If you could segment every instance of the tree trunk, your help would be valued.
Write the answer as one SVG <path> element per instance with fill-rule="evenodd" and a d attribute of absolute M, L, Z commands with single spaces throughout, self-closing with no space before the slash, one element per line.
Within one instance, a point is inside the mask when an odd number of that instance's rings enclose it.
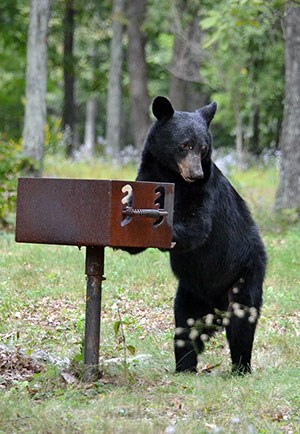
<path fill-rule="evenodd" d="M 150 125 L 150 118 L 149 113 L 150 99 L 147 87 L 148 71 L 145 54 L 145 37 L 142 28 L 146 12 L 147 0 L 130 0 L 127 4 L 128 32 L 129 41 L 128 42 L 128 67 L 130 83 L 129 82 L 130 91 L 131 113 L 131 125 L 134 144 L 136 148 L 141 149 L 147 132 Z"/>
<path fill-rule="evenodd" d="M 300 211 L 300 55 L 300 6 L 298 1 L 287 1 L 285 13 L 285 43 L 286 47 L 285 56 L 285 74 L 286 86 L 285 91 L 284 114 L 281 141 L 281 156 L 280 179 L 279 187 L 277 192 L 276 205 L 276 209 L 286 209 L 295 208 Z"/>
<path fill-rule="evenodd" d="M 106 135 L 107 146 L 109 154 L 116 156 L 119 154 L 121 147 L 122 113 L 122 78 L 123 56 L 122 38 L 123 36 L 123 24 L 125 1 L 123 0 L 114 0 L 113 5 L 113 34 L 110 51 L 111 51 L 110 67 L 108 91 L 107 104 Z"/>
<path fill-rule="evenodd" d="M 82 150 L 82 156 L 87 159 L 91 159 L 94 157 L 94 153 L 96 138 L 96 122 L 97 106 L 97 102 L 96 97 L 91 96 L 87 102 L 86 111 L 85 134 L 84 140 L 84 144 Z"/>
<path fill-rule="evenodd" d="M 169 97 L 175 109 L 183 111 L 187 110 L 189 91 L 188 93 L 188 88 L 190 84 L 184 77 L 184 71 L 182 74 L 181 70 L 184 70 L 183 62 L 181 59 L 181 55 L 184 50 L 184 42 L 180 34 L 177 31 L 175 38 L 173 49 L 173 63 L 171 68 L 171 72 L 169 93 Z"/>
<path fill-rule="evenodd" d="M 243 136 L 243 120 L 240 111 L 239 107 L 237 106 L 235 110 L 236 128 L 236 149 L 238 160 L 239 165 L 242 167 L 245 161 L 245 154 Z"/>
<path fill-rule="evenodd" d="M 31 0 L 30 22 L 29 27 L 27 49 L 26 89 L 26 101 L 24 125 L 23 138 L 23 146 L 24 154 L 33 160 L 33 167 L 28 168 L 27 174 L 31 173 L 37 176 L 42 175 L 44 148 L 46 117 L 46 102 L 47 82 L 48 60 L 48 26 L 50 15 L 50 0 Z"/>
<path fill-rule="evenodd" d="M 63 59 L 64 81 L 64 94 L 63 109 L 62 124 L 67 136 L 66 152 L 68 156 L 72 156 L 74 149 L 74 141 L 75 115 L 76 112 L 75 107 L 75 98 L 74 93 L 75 79 L 73 46 L 74 42 L 75 16 L 74 0 L 66 0 L 63 27 L 64 25 L 64 54 Z"/>
<path fill-rule="evenodd" d="M 200 82 L 200 67 L 202 56 L 201 46 L 202 34 L 200 24 L 199 7 L 194 4 L 181 0 L 178 4 L 178 10 L 175 11 L 175 39 L 173 49 L 173 58 L 170 70 L 171 76 L 169 94 L 170 99 L 177 110 L 195 110 L 195 108 L 205 104 L 207 99 L 199 92 L 195 92 L 194 84 Z"/>
<path fill-rule="evenodd" d="M 259 155 L 262 151 L 261 147 L 260 146 L 260 107 L 257 103 L 253 108 L 252 129 L 253 132 L 251 140 L 251 150 L 255 155 Z"/>

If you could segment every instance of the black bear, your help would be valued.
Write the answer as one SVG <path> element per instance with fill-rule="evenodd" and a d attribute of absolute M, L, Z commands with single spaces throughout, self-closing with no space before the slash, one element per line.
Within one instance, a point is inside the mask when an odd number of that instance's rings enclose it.
<path fill-rule="evenodd" d="M 251 371 L 251 355 L 255 331 L 262 303 L 262 288 L 266 266 L 266 253 L 257 227 L 246 204 L 226 178 L 211 160 L 212 148 L 212 137 L 209 127 L 218 106 L 214 102 L 193 112 L 174 111 L 171 103 L 166 97 L 158 96 L 153 100 L 152 111 L 157 120 L 150 128 L 146 138 L 137 178 L 138 181 L 170 182 L 175 184 L 175 192 L 173 238 L 175 246 L 170 252 L 170 261 L 173 272 L 178 279 L 178 287 L 174 303 L 176 331 L 174 340 L 175 346 L 176 371 L 196 372 L 197 356 L 204 350 L 204 343 L 215 330 L 218 324 L 225 327 L 231 354 L 233 372 L 244 374 Z M 132 249 L 131 254 L 140 252 Z"/>

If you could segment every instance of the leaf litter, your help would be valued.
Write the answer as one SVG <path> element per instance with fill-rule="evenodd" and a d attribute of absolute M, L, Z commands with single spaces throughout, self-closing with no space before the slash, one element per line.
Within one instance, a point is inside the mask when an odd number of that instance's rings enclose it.
<path fill-rule="evenodd" d="M 9 387 L 17 382 L 24 381 L 30 381 L 34 375 L 41 372 L 45 369 L 43 364 L 40 363 L 33 358 L 24 354 L 24 352 L 19 349 L 11 349 L 4 345 L 0 343 L 0 389 L 3 389 Z"/>
<path fill-rule="evenodd" d="M 14 341 L 13 337 L 17 337 L 17 345 L 0 344 L 0 389 L 6 389 L 20 382 L 32 380 L 35 374 L 45 371 L 47 363 L 61 365 L 62 369 L 66 367 L 65 359 L 58 360 L 42 349 L 36 348 L 30 354 L 26 353 L 25 342 L 30 336 L 30 327 L 38 327 L 41 331 L 41 335 L 59 333 L 69 331 L 73 336 L 72 342 L 78 341 L 78 335 L 77 325 L 79 317 L 83 315 L 83 300 L 76 301 L 67 299 L 52 299 L 46 296 L 36 301 L 23 304 L 16 311 L 11 313 L 17 327 L 2 336 L 2 340 L 10 342 Z M 141 299 L 131 302 L 122 299 L 121 306 L 122 319 L 125 315 L 132 317 L 132 324 L 128 325 L 127 332 L 138 325 L 140 329 L 140 339 L 144 339 L 147 335 L 157 331 L 164 332 L 173 327 L 173 318 L 167 308 L 152 309 L 145 305 Z M 102 310 L 102 322 L 111 322 L 114 329 L 113 318 L 117 315 L 114 308 L 109 302 Z M 68 384 L 73 383 L 74 379 L 72 374 L 62 372 L 63 381 Z M 134 361 L 139 360 L 139 356 L 135 356 Z"/>

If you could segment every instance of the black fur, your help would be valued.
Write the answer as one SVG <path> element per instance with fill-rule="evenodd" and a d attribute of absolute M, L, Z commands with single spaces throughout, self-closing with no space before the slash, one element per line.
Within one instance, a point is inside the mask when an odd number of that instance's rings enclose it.
<path fill-rule="evenodd" d="M 157 119 L 150 129 L 146 138 L 137 180 L 148 181 L 171 182 L 175 184 L 175 196 L 173 238 L 177 245 L 170 252 L 170 260 L 172 269 L 179 282 L 174 307 L 177 332 L 175 336 L 176 371 L 196 371 L 197 356 L 204 348 L 203 337 L 190 333 L 193 322 L 215 313 L 216 310 L 233 312 L 226 327 L 226 332 L 232 357 L 233 370 L 243 374 L 251 371 L 251 354 L 255 330 L 262 303 L 262 288 L 266 265 L 266 254 L 258 229 L 244 201 L 221 172 L 211 160 L 212 138 L 209 129 L 209 125 L 214 116 L 217 106 L 213 103 L 193 113 L 174 111 L 170 101 L 163 97 L 157 97 L 153 103 L 153 112 Z"/>

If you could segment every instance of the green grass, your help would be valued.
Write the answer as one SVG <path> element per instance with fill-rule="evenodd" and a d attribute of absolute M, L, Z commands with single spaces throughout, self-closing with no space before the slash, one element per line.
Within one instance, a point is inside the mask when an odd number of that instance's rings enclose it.
<path fill-rule="evenodd" d="M 196 433 L 299 433 L 300 419 L 299 359 L 300 303 L 300 227 L 272 214 L 272 205 L 277 183 L 276 171 L 272 168 L 254 169 L 231 176 L 233 183 L 248 201 L 262 228 L 269 256 L 269 263 L 264 296 L 264 306 L 256 337 L 253 358 L 253 374 L 244 378 L 230 376 L 230 358 L 224 334 L 219 334 L 207 345 L 207 349 L 201 358 L 199 375 L 174 374 L 173 337 L 173 299 L 177 283 L 169 270 L 168 254 L 152 249 L 133 257 L 124 252 L 105 248 L 105 275 L 107 279 L 103 284 L 101 347 L 101 359 L 105 361 L 118 356 L 122 363 L 103 364 L 103 378 L 93 384 L 65 381 L 59 363 L 66 359 L 72 360 L 71 374 L 78 371 L 82 357 L 82 342 L 85 300 L 85 278 L 84 273 L 85 251 L 72 247 L 20 244 L 15 244 L 13 234 L 2 232 L 0 236 L 0 343 L 17 349 L 31 355 L 38 350 L 43 350 L 53 358 L 46 370 L 26 380 L 15 380 L 6 388 L 0 358 L 0 433 L 158 433 L 173 432 L 177 434 Z M 46 162 L 46 174 L 52 176 L 117 178 L 134 179 L 135 171 L 132 167 L 120 170 L 99 164 L 65 163 L 53 159 Z M 127 346 L 135 347 L 136 355 L 147 354 L 146 361 L 124 364 L 124 347 L 119 333 L 116 337 L 114 327 L 121 316 Z M 208 365 L 215 366 L 210 374 L 204 372 Z M 126 359 L 130 360 L 131 355 L 127 350 Z"/>
<path fill-rule="evenodd" d="M 136 173 L 136 167 L 132 164 L 124 166 L 114 166 L 107 161 L 93 160 L 88 163 L 79 161 L 75 162 L 71 160 L 67 160 L 62 157 L 56 156 L 46 156 L 44 167 L 44 176 L 54 176 L 64 178 L 75 178 L 98 179 L 112 179 L 131 180 L 135 179 Z"/>

